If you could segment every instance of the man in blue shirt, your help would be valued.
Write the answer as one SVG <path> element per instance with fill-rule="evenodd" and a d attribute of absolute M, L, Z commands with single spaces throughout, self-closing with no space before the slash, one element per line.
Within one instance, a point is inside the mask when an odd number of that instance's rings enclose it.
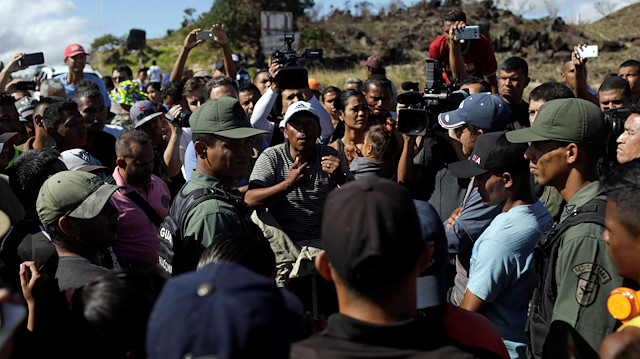
<path fill-rule="evenodd" d="M 54 78 L 62 82 L 65 88 L 65 94 L 67 99 L 69 99 L 76 93 L 76 84 L 85 78 L 94 82 L 97 84 L 105 102 L 105 107 L 109 107 L 111 105 L 107 90 L 102 80 L 93 74 L 85 73 L 83 71 L 86 64 L 86 58 L 88 54 L 80 44 L 70 44 L 65 48 L 64 55 L 64 63 L 69 67 L 69 72 L 57 76 Z"/>
<path fill-rule="evenodd" d="M 470 185 L 461 206 L 455 210 L 451 214 L 445 221 L 445 233 L 447 237 L 449 254 L 456 254 L 456 275 L 454 279 L 454 284 L 449 297 L 450 302 L 460 306 L 466 289 L 471 251 L 474 243 L 491 222 L 501 211 L 500 206 L 485 206 L 477 190 Z M 487 93 L 479 93 L 467 97 L 456 110 L 440 114 L 438 120 L 440 125 L 449 131 L 449 136 L 462 143 L 462 151 L 464 156 L 470 156 L 474 150 L 477 141 L 482 135 L 507 129 L 511 112 L 507 103 L 498 95 Z"/>
<path fill-rule="evenodd" d="M 527 144 L 511 144 L 507 140 L 504 132 L 494 132 L 479 137 L 473 153 L 469 160 L 451 164 L 450 169 L 455 176 L 463 178 L 475 177 L 474 182 L 482 199 L 482 203 L 487 206 L 499 205 L 502 209 L 474 244 L 470 264 L 469 279 L 461 307 L 468 310 L 484 314 L 496 327 L 500 333 L 511 358 L 526 357 L 526 347 L 529 341 L 525 333 L 528 303 L 537 284 L 537 278 L 532 264 L 533 250 L 541 235 L 552 226 L 553 221 L 549 212 L 533 194 L 528 164 L 524 154 L 527 148 Z"/>

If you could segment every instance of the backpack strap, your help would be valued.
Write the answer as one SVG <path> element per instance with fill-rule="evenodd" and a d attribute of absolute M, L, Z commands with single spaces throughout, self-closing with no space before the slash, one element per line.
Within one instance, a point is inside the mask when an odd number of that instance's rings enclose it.
<path fill-rule="evenodd" d="M 114 179 L 113 175 L 109 175 L 105 180 L 105 183 L 108 184 L 113 185 L 117 185 L 115 178 Z"/>
<path fill-rule="evenodd" d="M 163 219 L 151 205 L 144 199 L 134 190 L 124 195 L 128 198 L 134 202 L 147 216 L 152 223 L 158 228 L 163 221 Z"/>
<path fill-rule="evenodd" d="M 158 228 L 164 220 L 150 204 L 144 199 L 134 190 L 124 195 L 135 203 L 147 216 L 152 223 Z M 105 183 L 112 185 L 117 185 L 115 178 L 111 175 L 105 179 Z"/>
<path fill-rule="evenodd" d="M 227 193 L 214 188 L 201 188 L 193 191 L 186 195 L 180 207 L 182 208 L 179 218 L 175 217 L 174 218 L 178 219 L 180 227 L 182 233 L 184 233 L 184 228 L 186 217 L 190 211 L 201 203 L 213 199 L 221 200 L 228 203 L 238 210 L 241 215 L 240 217 L 245 226 L 247 225 L 247 220 L 244 215 L 247 211 L 248 207 L 239 199 L 234 197 Z"/>

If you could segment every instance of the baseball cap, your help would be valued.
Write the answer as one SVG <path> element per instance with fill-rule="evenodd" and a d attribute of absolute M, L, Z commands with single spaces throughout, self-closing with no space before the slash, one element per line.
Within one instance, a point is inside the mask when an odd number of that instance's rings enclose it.
<path fill-rule="evenodd" d="M 384 62 L 383 60 L 380 56 L 376 55 L 372 55 L 367 58 L 367 60 L 364 60 L 360 61 L 360 65 L 365 66 L 367 66 L 373 68 L 380 68 L 384 67 Z"/>
<path fill-rule="evenodd" d="M 32 115 L 38 103 L 36 99 L 29 97 L 23 97 L 23 98 L 15 102 L 16 109 L 19 113 L 21 121 L 26 121 L 28 116 Z"/>
<path fill-rule="evenodd" d="M 528 146 L 523 144 L 513 144 L 508 141 L 505 135 L 506 131 L 502 131 L 484 134 L 478 137 L 473 153 L 468 160 L 456 162 L 449 165 L 449 169 L 454 176 L 461 178 L 470 178 L 488 172 L 500 173 L 510 171 L 515 171 L 528 168 L 529 161 L 524 158 L 524 154 Z"/>
<path fill-rule="evenodd" d="M 132 105 L 136 102 L 147 99 L 146 93 L 140 91 L 137 83 L 130 80 L 121 81 L 115 93 L 109 94 L 109 98 L 114 101 L 120 104 L 128 105 Z"/>
<path fill-rule="evenodd" d="M 285 114 L 284 120 L 280 123 L 279 127 L 284 127 L 289 120 L 293 117 L 303 112 L 306 112 L 315 118 L 319 120 L 319 117 L 317 113 L 310 103 L 305 101 L 298 101 L 289 106 Z"/>
<path fill-rule="evenodd" d="M 88 172 L 78 171 L 63 171 L 55 174 L 47 179 L 40 189 L 36 203 L 36 207 L 40 221 L 45 227 L 56 222 L 60 217 L 65 216 L 81 219 L 90 219 L 96 217 L 103 208 L 111 196 L 120 186 L 104 184 L 102 179 L 98 176 Z"/>
<path fill-rule="evenodd" d="M 254 135 L 267 133 L 266 131 L 255 129 L 251 126 L 249 119 L 237 99 L 230 97 L 220 97 L 222 98 L 208 100 L 192 113 L 189 119 L 190 126 L 193 133 L 208 133 L 230 138 L 235 139 L 250 137 Z"/>
<path fill-rule="evenodd" d="M 328 260 L 341 277 L 351 284 L 371 284 L 381 280 L 391 279 L 404 272 L 410 266 L 417 262 L 424 244 L 421 237 L 420 222 L 410 195 L 404 187 L 391 181 L 374 176 L 370 176 L 349 183 L 330 193 L 325 204 L 322 223 L 322 243 Z"/>
<path fill-rule="evenodd" d="M 91 172 L 95 170 L 104 170 L 108 168 L 101 165 L 99 161 L 97 160 L 86 151 L 80 148 L 76 148 L 74 149 L 67 150 L 60 153 L 60 159 L 65 165 L 69 171 L 80 171 Z"/>
<path fill-rule="evenodd" d="M 420 309 L 437 306 L 446 303 L 446 298 L 448 289 L 446 276 L 448 251 L 447 253 L 447 240 L 445 234 L 443 223 L 436 211 L 428 202 L 419 200 L 413 200 L 420 222 L 422 238 L 425 243 L 434 247 L 434 252 L 429 265 L 426 269 L 418 273 L 417 284 L 417 307 Z"/>
<path fill-rule="evenodd" d="M 308 83 L 310 90 L 322 91 L 322 87 L 320 83 L 317 79 L 312 78 L 308 78 Z"/>
<path fill-rule="evenodd" d="M 64 56 L 65 58 L 70 57 L 72 57 L 76 55 L 81 54 L 89 55 L 80 44 L 74 43 L 67 46 L 64 51 Z"/>
<path fill-rule="evenodd" d="M 441 113 L 438 117 L 439 124 L 446 129 L 454 129 L 466 124 L 474 126 L 487 131 L 499 131 L 507 128 L 511 111 L 508 105 L 500 96 L 489 93 L 480 93 L 471 95 L 461 102 L 457 110 Z"/>
<path fill-rule="evenodd" d="M 156 110 L 155 105 L 151 101 L 147 100 L 142 100 L 134 103 L 130 110 L 130 115 L 132 119 L 134 124 L 134 128 L 137 128 L 152 119 L 162 115 L 162 112 Z"/>
<path fill-rule="evenodd" d="M 586 100 L 574 98 L 558 99 L 549 101 L 542 105 L 534 123 L 530 128 L 507 132 L 506 136 L 509 141 L 515 143 L 521 143 L 552 140 L 572 143 L 583 143 L 606 144 L 608 140 L 608 132 L 603 114 L 597 106 Z"/>
<path fill-rule="evenodd" d="M 294 310 L 290 310 L 284 297 L 273 281 L 235 263 L 223 262 L 207 265 L 199 271 L 189 272 L 172 278 L 168 280 L 158 298 L 151 313 L 147 330 L 146 347 L 149 357 L 158 359 L 195 357 L 240 358 L 262 357 L 267 358 L 288 358 L 292 330 L 296 327 L 297 322 L 293 315 Z"/>
<path fill-rule="evenodd" d="M 193 77 L 196 78 L 200 77 L 201 78 L 206 78 L 211 79 L 214 77 L 209 72 L 202 70 L 197 72 L 196 72 Z"/>

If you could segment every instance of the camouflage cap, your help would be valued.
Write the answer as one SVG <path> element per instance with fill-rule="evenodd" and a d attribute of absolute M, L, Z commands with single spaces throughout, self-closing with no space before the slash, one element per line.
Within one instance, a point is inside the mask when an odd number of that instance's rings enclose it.
<path fill-rule="evenodd" d="M 585 144 L 606 144 L 608 140 L 608 132 L 603 114 L 597 106 L 586 100 L 574 98 L 558 99 L 546 102 L 541 108 L 534 122 L 531 127 L 506 133 L 507 140 L 513 143 L 522 143 L 552 140 L 563 142 Z"/>
<path fill-rule="evenodd" d="M 53 175 L 45 181 L 40 190 L 37 198 L 36 207 L 40 221 L 46 227 L 56 222 L 60 217 L 65 216 L 81 219 L 90 219 L 96 217 L 103 208 L 111 196 L 120 186 L 104 184 L 103 180 L 98 176 L 88 172 L 74 171 L 63 171 Z"/>
<path fill-rule="evenodd" d="M 190 126 L 193 133 L 207 133 L 234 139 L 246 138 L 259 134 L 266 134 L 266 131 L 253 128 L 246 114 L 237 99 L 230 97 L 222 97 L 217 99 L 212 99 L 207 101 L 194 111 L 189 120 Z"/>

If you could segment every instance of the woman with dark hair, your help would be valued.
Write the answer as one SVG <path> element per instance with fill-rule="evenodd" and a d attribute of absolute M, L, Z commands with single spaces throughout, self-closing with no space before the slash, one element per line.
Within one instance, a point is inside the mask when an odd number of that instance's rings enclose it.
<path fill-rule="evenodd" d="M 335 105 L 340 120 L 343 121 L 345 129 L 342 138 L 337 139 L 329 145 L 337 150 L 350 164 L 355 157 L 362 156 L 362 148 L 364 144 L 364 137 L 367 126 L 368 114 L 368 107 L 363 93 L 356 90 L 350 89 L 342 92 Z"/>

